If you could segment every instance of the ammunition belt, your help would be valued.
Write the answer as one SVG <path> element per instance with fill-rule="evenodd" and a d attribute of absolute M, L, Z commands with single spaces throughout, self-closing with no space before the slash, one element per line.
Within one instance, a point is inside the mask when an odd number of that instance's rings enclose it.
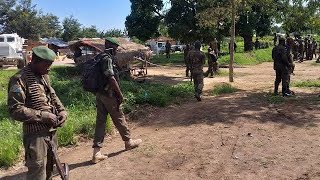
<path fill-rule="evenodd" d="M 30 108 L 37 110 L 43 111 L 47 111 L 49 109 L 45 109 L 43 105 L 46 104 L 40 97 L 41 97 L 40 93 L 39 93 L 41 89 L 40 88 L 36 78 L 34 74 L 31 70 L 30 67 L 26 67 L 24 70 L 26 77 L 28 93 L 28 98 L 30 98 L 28 101 L 30 102 L 29 106 L 31 106 Z M 23 130 L 24 134 L 38 133 L 43 132 L 47 132 L 52 127 L 49 125 L 44 123 L 38 122 L 34 123 L 24 123 L 23 126 Z"/>

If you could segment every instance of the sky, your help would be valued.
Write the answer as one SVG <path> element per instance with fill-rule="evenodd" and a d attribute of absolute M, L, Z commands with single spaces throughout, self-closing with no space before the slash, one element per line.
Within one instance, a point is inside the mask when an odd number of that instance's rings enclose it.
<path fill-rule="evenodd" d="M 59 17 L 61 23 L 65 17 L 70 17 L 71 15 L 79 21 L 83 26 L 89 27 L 94 24 L 99 30 L 106 30 L 114 28 L 124 30 L 125 26 L 125 21 L 126 17 L 130 14 L 131 10 L 130 8 L 131 4 L 129 0 L 92 0 L 88 1 L 82 0 L 33 0 L 33 4 L 36 4 L 36 8 L 40 10 L 45 14 L 50 13 Z"/>

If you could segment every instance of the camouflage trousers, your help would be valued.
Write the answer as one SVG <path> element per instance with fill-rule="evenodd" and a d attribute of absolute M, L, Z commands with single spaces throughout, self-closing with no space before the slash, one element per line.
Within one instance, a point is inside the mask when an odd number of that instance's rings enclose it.
<path fill-rule="evenodd" d="M 56 146 L 57 144 L 57 139 L 56 134 L 52 135 L 48 133 L 49 134 L 32 134 L 24 135 L 23 140 L 23 142 L 25 150 L 25 159 L 26 165 L 28 169 L 27 176 L 27 180 L 47 180 L 52 178 L 53 169 L 54 161 L 52 150 L 50 149 L 45 141 L 47 137 L 51 138 L 55 144 Z"/>
<path fill-rule="evenodd" d="M 105 93 L 100 93 L 99 91 L 96 95 L 97 116 L 96 117 L 96 125 L 93 144 L 93 148 L 101 148 L 104 140 L 105 134 L 106 122 L 108 114 L 110 114 L 112 120 L 115 126 L 119 132 L 121 136 L 123 141 L 128 141 L 130 138 L 130 131 L 126 122 L 124 114 L 121 107 L 118 104 L 117 98 L 113 95 L 109 95 Z"/>
<path fill-rule="evenodd" d="M 218 65 L 217 61 L 211 61 L 213 62 L 208 62 L 208 71 L 206 72 L 206 76 L 209 76 L 209 73 L 212 77 L 214 74 L 215 73 L 216 73 L 218 69 Z"/>
<path fill-rule="evenodd" d="M 278 94 L 278 88 L 281 81 L 282 83 L 282 94 L 284 95 L 285 93 L 289 93 L 289 81 L 290 75 L 288 71 L 289 70 L 283 69 L 276 69 L 276 77 L 275 82 L 274 93 Z"/>
<path fill-rule="evenodd" d="M 194 85 L 195 95 L 200 95 L 202 94 L 203 86 L 204 86 L 203 81 L 203 77 L 204 79 L 203 73 L 192 73 L 192 77 L 194 82 Z"/>

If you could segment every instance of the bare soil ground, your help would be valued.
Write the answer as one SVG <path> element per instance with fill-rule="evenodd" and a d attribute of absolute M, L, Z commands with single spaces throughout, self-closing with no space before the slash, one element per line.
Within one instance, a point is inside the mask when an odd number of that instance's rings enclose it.
<path fill-rule="evenodd" d="M 284 99 L 284 103 L 276 104 L 271 103 L 269 92 L 273 90 L 274 73 L 271 63 L 264 63 L 259 65 L 235 69 L 235 81 L 232 85 L 242 90 L 232 94 L 216 96 L 210 96 L 210 91 L 216 83 L 228 82 L 228 77 L 205 78 L 205 95 L 202 102 L 192 99 L 180 105 L 175 105 L 165 108 L 155 108 L 146 106 L 141 110 L 136 111 L 135 119 L 130 120 L 133 136 L 145 140 L 140 147 L 130 151 L 123 151 L 124 145 L 118 134 L 106 138 L 105 147 L 101 150 L 109 155 L 108 159 L 94 165 L 90 163 L 92 154 L 91 141 L 83 142 L 77 146 L 60 150 L 61 160 L 70 164 L 70 173 L 71 179 L 87 180 L 94 179 L 164 179 L 168 180 L 193 179 L 253 180 L 260 179 L 288 179 L 299 180 L 320 179 L 320 136 L 319 90 L 314 88 L 292 88 L 296 93 L 296 97 Z M 154 81 L 173 84 L 188 80 L 184 75 L 184 67 L 160 67 L 148 69 L 148 79 Z M 296 75 L 292 77 L 293 81 L 319 78 L 319 66 L 315 65 L 309 61 L 296 65 Z M 5 180 L 18 179 L 23 179 L 26 168 L 12 168 L 2 172 Z"/>

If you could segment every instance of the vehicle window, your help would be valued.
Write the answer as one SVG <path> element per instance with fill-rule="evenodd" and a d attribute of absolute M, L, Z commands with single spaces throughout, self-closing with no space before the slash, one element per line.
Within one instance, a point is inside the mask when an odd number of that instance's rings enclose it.
<path fill-rule="evenodd" d="M 158 43 L 158 47 L 160 48 L 164 45 L 162 43 Z"/>
<path fill-rule="evenodd" d="M 0 37 L 0 42 L 4 42 L 4 37 Z"/>
<path fill-rule="evenodd" d="M 14 42 L 15 40 L 15 38 L 13 37 L 7 37 L 7 42 Z"/>

